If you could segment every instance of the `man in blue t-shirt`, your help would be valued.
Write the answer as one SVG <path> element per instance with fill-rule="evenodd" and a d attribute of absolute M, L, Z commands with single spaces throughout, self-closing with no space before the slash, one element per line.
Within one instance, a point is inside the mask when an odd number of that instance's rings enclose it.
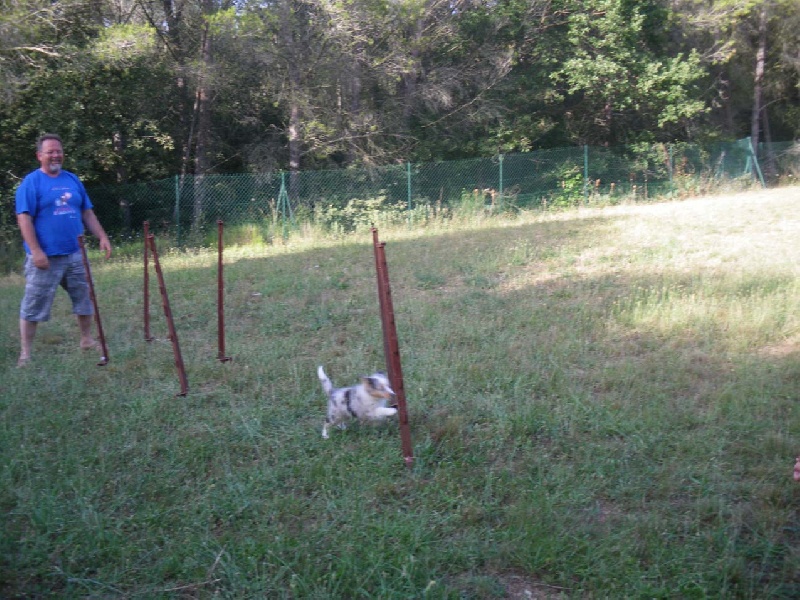
<path fill-rule="evenodd" d="M 60 285 L 69 293 L 80 330 L 80 348 L 85 349 L 95 348 L 97 344 L 92 333 L 92 317 L 94 312 L 78 240 L 85 227 L 98 238 L 100 246 L 108 259 L 111 255 L 111 245 L 107 235 L 93 211 L 93 206 L 82 183 L 75 174 L 62 169 L 64 155 L 61 138 L 54 134 L 46 134 L 37 139 L 36 155 L 41 167 L 25 177 L 16 192 L 16 212 L 26 254 L 24 269 L 26 280 L 25 290 L 20 309 L 21 351 L 17 365 L 22 366 L 28 363 L 38 323 L 49 320 L 51 307 L 57 289 Z"/>

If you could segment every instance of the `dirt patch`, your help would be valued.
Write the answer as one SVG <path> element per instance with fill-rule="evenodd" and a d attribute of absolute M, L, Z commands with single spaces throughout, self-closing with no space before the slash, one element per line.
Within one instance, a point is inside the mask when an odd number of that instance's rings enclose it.
<path fill-rule="evenodd" d="M 764 346 L 758 349 L 757 353 L 762 356 L 774 358 L 784 358 L 799 351 L 800 351 L 800 337 L 795 336 L 777 343 Z"/>
<path fill-rule="evenodd" d="M 512 600 L 549 600 L 565 598 L 569 595 L 566 588 L 544 584 L 536 581 L 530 577 L 519 575 L 503 575 L 498 578 L 505 589 L 506 597 Z"/>

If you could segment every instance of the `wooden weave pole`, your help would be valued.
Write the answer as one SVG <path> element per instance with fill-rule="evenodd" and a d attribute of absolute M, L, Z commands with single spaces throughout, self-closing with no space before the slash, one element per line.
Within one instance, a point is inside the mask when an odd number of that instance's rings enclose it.
<path fill-rule="evenodd" d="M 176 331 L 165 284 L 162 270 L 160 265 L 154 236 L 151 234 L 147 237 L 152 254 L 154 266 L 157 274 L 164 312 L 168 327 L 170 340 L 172 344 L 175 363 L 178 373 L 181 390 L 176 396 L 185 396 L 188 392 L 188 381 Z"/>
<path fill-rule="evenodd" d="M 405 396 L 399 347 L 388 273 L 388 267 L 385 256 L 385 242 L 379 242 L 377 228 L 372 228 L 378 287 L 378 291 L 384 342 L 384 348 L 388 375 L 395 394 L 398 413 L 402 452 L 406 466 L 412 466 L 414 460 L 406 400 Z"/>
<path fill-rule="evenodd" d="M 100 362 L 97 363 L 98 366 L 104 366 L 109 362 L 108 353 L 98 305 L 95 293 L 92 274 L 85 247 L 84 240 L 84 235 L 78 236 L 79 247 L 81 251 L 87 282 L 89 288 L 90 296 L 94 311 L 94 318 L 98 333 L 99 340 L 101 345 L 101 355 Z"/>

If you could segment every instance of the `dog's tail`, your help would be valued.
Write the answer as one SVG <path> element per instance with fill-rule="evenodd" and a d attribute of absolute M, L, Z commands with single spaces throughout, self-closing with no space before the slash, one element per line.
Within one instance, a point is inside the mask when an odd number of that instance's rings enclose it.
<path fill-rule="evenodd" d="M 320 381 L 325 392 L 327 396 L 330 396 L 334 388 L 332 383 L 326 374 L 322 366 L 319 366 L 317 373 Z"/>

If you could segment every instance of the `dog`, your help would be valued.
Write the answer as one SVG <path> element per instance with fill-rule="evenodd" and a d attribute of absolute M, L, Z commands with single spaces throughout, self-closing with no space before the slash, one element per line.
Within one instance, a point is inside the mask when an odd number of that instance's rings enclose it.
<path fill-rule="evenodd" d="M 395 395 L 389 384 L 386 374 L 382 372 L 377 372 L 369 376 L 362 377 L 360 383 L 349 387 L 335 388 L 325 372 L 322 366 L 318 366 L 317 374 L 328 399 L 327 414 L 322 431 L 322 438 L 329 439 L 328 429 L 332 426 L 338 426 L 341 430 L 346 427 L 346 421 L 351 418 L 366 421 L 378 421 L 397 414 L 397 408 L 386 406 Z"/>

